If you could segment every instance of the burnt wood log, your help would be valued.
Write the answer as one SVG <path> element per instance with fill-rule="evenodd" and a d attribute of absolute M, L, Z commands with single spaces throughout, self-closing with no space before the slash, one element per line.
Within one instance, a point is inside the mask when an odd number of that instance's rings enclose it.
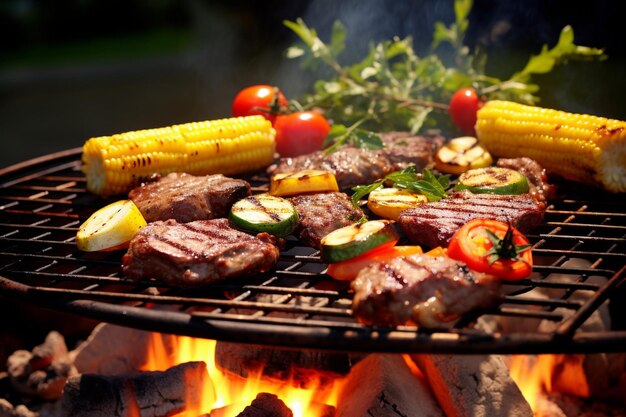
<path fill-rule="evenodd" d="M 11 384 L 15 390 L 25 395 L 46 400 L 54 400 L 61 397 L 63 388 L 68 378 L 78 373 L 71 362 L 63 336 L 54 330 L 48 334 L 43 344 L 35 347 L 31 353 L 23 349 L 15 352 L 7 359 L 7 371 Z"/>
<path fill-rule="evenodd" d="M 152 342 L 153 332 L 104 323 L 95 327 L 87 340 L 70 353 L 74 363 L 79 373 L 84 374 L 115 375 L 126 375 L 138 372 L 145 362 L 147 352 Z M 163 342 L 168 353 L 172 352 L 174 348 L 170 345 L 173 341 L 173 337 L 164 337 Z"/>
<path fill-rule="evenodd" d="M 259 393 L 255 399 L 242 412 L 237 415 L 237 417 L 293 417 L 293 412 L 287 407 L 283 401 L 273 394 L 265 393 Z"/>
<path fill-rule="evenodd" d="M 86 374 L 71 378 L 67 382 L 61 402 L 64 416 L 71 417 L 103 417 L 131 415 L 145 417 L 164 417 L 176 414 L 188 407 L 197 407 L 200 403 L 203 393 L 203 389 L 208 383 L 208 375 L 205 362 L 189 362 L 169 368 L 166 372 L 157 371 L 143 372 L 127 376 L 105 376 Z"/>
<path fill-rule="evenodd" d="M 500 356 L 424 354 L 410 356 L 424 374 L 446 415 L 452 417 L 533 417 L 533 412 L 514 381 L 510 377 L 509 370 Z"/>
<path fill-rule="evenodd" d="M 245 378 L 252 374 L 256 376 L 261 369 L 263 376 L 283 380 L 292 380 L 296 386 L 304 388 L 312 381 L 317 379 L 322 386 L 332 381 L 338 377 L 345 376 L 350 370 L 352 364 L 350 355 L 346 353 L 339 353 L 310 350 L 292 350 L 271 348 L 254 345 L 248 345 L 218 341 L 216 345 L 215 359 L 217 368 L 224 372 L 228 372 Z"/>
<path fill-rule="evenodd" d="M 381 354 L 372 354 L 354 366 L 347 378 L 339 396 L 336 412 L 336 417 L 443 417 L 443 412 L 437 403 L 426 382 L 418 375 L 412 373 L 401 355 Z"/>

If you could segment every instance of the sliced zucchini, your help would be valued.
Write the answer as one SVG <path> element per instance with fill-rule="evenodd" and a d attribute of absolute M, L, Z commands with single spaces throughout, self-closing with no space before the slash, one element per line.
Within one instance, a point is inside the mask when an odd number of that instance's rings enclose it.
<path fill-rule="evenodd" d="M 367 206 L 374 214 L 386 219 L 396 220 L 400 213 L 405 210 L 428 202 L 428 199 L 425 195 L 413 193 L 409 191 L 392 187 L 390 188 L 380 188 L 376 189 L 369 194 Z"/>
<path fill-rule="evenodd" d="M 337 182 L 333 173 L 321 170 L 304 170 L 293 173 L 280 173 L 273 176 L 271 180 L 269 194 L 276 196 L 289 196 L 307 193 L 337 191 L 339 190 Z"/>
<path fill-rule="evenodd" d="M 385 244 L 393 245 L 400 239 L 394 227 L 392 221 L 386 220 L 373 220 L 368 222 L 354 224 L 335 230 L 324 237 L 321 241 L 321 259 L 327 263 L 334 263 L 350 259 Z"/>
<path fill-rule="evenodd" d="M 469 136 L 465 136 L 452 139 L 446 144 L 440 148 L 435 157 L 435 167 L 440 171 L 445 173 L 458 175 L 470 169 L 481 168 L 490 166 L 494 161 L 488 151 L 479 144 L 477 138 Z"/>
<path fill-rule="evenodd" d="M 529 192 L 529 187 L 528 182 L 525 176 L 519 172 L 511 169 L 499 167 L 489 167 L 470 170 L 460 175 L 455 190 L 468 190 L 473 193 L 479 194 L 484 193 L 506 195 L 515 195 Z"/>
<path fill-rule="evenodd" d="M 245 231 L 255 233 L 266 232 L 279 237 L 284 237 L 290 234 L 298 222 L 299 217 L 295 208 L 291 202 L 285 199 L 265 194 L 250 196 L 236 202 L 232 207 L 229 214 L 229 219 L 239 228 Z"/>

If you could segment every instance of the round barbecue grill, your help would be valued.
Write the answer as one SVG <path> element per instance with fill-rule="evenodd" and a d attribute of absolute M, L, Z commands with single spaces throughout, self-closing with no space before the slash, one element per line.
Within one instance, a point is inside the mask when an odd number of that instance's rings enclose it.
<path fill-rule="evenodd" d="M 200 289 L 186 290 L 151 281 L 133 282 L 122 275 L 120 264 L 123 251 L 88 253 L 77 250 L 74 239 L 78 227 L 91 213 L 110 202 L 87 192 L 80 168 L 80 147 L 28 161 L 0 170 L 0 295 L 99 320 L 147 330 L 221 340 L 281 347 L 373 352 L 520 353 L 562 353 L 623 351 L 626 344 L 623 307 L 617 300 L 624 299 L 626 268 L 626 203 L 622 195 L 613 195 L 576 184 L 560 183 L 558 195 L 549 205 L 543 224 L 527 235 L 533 244 L 534 272 L 529 279 L 505 283 L 506 296 L 498 307 L 471 312 L 453 322 L 450 328 L 425 330 L 407 326 L 392 328 L 364 326 L 356 322 L 351 315 L 351 295 L 347 283 L 333 280 L 325 274 L 326 265 L 319 260 L 318 252 L 289 238 L 275 271 L 253 277 L 213 284 Z M 606 307 L 608 302 L 614 323 L 611 331 L 585 325 L 590 317 Z M 522 320 L 541 322 L 545 331 L 506 330 L 502 323 L 514 323 Z M 267 178 L 260 175 L 247 178 L 257 192 L 267 189 Z"/>

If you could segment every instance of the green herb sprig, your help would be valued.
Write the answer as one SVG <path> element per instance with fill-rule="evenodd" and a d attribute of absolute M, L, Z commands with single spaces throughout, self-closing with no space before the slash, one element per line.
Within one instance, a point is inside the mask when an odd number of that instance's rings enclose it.
<path fill-rule="evenodd" d="M 445 131 L 453 128 L 447 114 L 449 99 L 458 89 L 471 86 L 487 99 L 504 99 L 535 105 L 539 100 L 539 86 L 532 81 L 533 75 L 549 73 L 556 66 L 571 60 L 594 60 L 606 58 L 602 49 L 576 45 L 572 26 L 564 26 L 555 47 L 545 45 L 537 55 L 531 56 L 525 66 L 507 79 L 500 79 L 486 73 L 487 55 L 480 47 L 471 51 L 463 42 L 470 23 L 468 17 L 473 4 L 472 0 L 454 0 L 455 21 L 447 25 L 442 22 L 435 23 L 430 53 L 419 57 L 414 49 L 412 37 L 390 39 L 370 45 L 368 54 L 359 61 L 348 65 L 340 63 L 340 56 L 345 49 L 346 29 L 338 20 L 334 23 L 328 44 L 321 39 L 314 28 L 309 27 L 302 19 L 284 22 L 303 42 L 289 47 L 286 52 L 287 58 L 300 58 L 305 68 L 315 70 L 321 67 L 331 68 L 331 75 L 314 83 L 314 92 L 300 100 L 305 108 L 319 107 L 324 109 L 326 116 L 347 126 L 358 124 L 360 129 L 375 131 L 408 130 L 415 133 L 424 128 L 436 127 Z M 438 54 L 440 47 L 452 48 L 452 54 Z"/>
<path fill-rule="evenodd" d="M 342 146 L 347 144 L 357 147 L 368 149 L 380 149 L 384 148 L 382 140 L 377 133 L 358 128 L 360 125 L 365 122 L 365 119 L 361 119 L 349 127 L 341 124 L 333 124 L 329 133 L 322 146 L 326 155 L 334 152 Z"/>

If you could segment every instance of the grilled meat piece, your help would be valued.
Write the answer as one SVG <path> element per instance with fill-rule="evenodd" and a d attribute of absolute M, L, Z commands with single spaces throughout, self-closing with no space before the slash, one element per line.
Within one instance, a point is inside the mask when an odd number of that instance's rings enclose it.
<path fill-rule="evenodd" d="M 351 285 L 354 292 L 352 310 L 358 321 L 370 325 L 396 326 L 412 322 L 420 326 L 429 328 L 440 327 L 446 322 L 450 321 L 471 310 L 491 306 L 500 299 L 500 281 L 492 275 L 472 271 L 462 262 L 453 260 L 447 257 L 434 257 L 422 255 L 394 258 L 390 261 L 375 263 L 361 270 Z"/>
<path fill-rule="evenodd" d="M 310 154 L 291 158 L 282 158 L 278 163 L 268 167 L 268 173 L 272 175 L 284 172 L 294 172 L 307 169 L 316 169 L 331 172 L 335 175 L 340 189 L 346 190 L 358 185 L 371 183 L 383 177 L 388 173 L 403 169 L 410 165 L 416 165 L 418 170 L 432 165 L 435 152 L 443 144 L 443 137 L 433 137 L 415 136 L 405 132 L 380 133 L 385 149 L 374 150 L 345 146 L 326 156 L 323 151 L 317 151 Z"/>
<path fill-rule="evenodd" d="M 352 204 L 350 199 L 346 194 L 339 192 L 331 192 L 327 193 L 311 194 L 297 196 L 290 199 L 294 205 L 299 216 L 299 220 L 293 233 L 304 243 L 309 246 L 319 249 L 321 240 L 324 236 L 333 231 L 342 227 L 347 226 L 356 222 L 363 216 L 363 212 L 355 208 Z"/>
<path fill-rule="evenodd" d="M 521 173 L 527 178 L 529 185 L 529 192 L 533 197 L 539 201 L 544 202 L 553 197 L 555 191 L 554 186 L 548 183 L 548 177 L 545 169 L 533 159 L 526 157 L 522 157 L 520 158 L 502 158 L 497 161 L 496 165 L 500 167 L 512 169 Z"/>
<path fill-rule="evenodd" d="M 147 222 L 172 219 L 184 223 L 192 221 L 226 217 L 231 207 L 234 203 L 250 194 L 250 185 L 245 181 L 226 177 L 220 174 L 205 176 L 195 176 L 184 173 L 171 173 L 153 182 L 144 184 L 130 191 L 129 198 L 137 205 Z"/>
<path fill-rule="evenodd" d="M 275 245 L 277 239 L 266 233 L 260 233 L 255 237 L 231 228 L 227 219 L 211 219 L 178 224 L 175 220 L 159 221 L 149 224 L 140 230 L 130 243 L 128 251 L 122 258 L 122 266 L 124 274 L 133 279 L 156 278 L 174 286 L 185 287 L 195 287 L 208 284 L 228 278 L 250 275 L 271 270 L 278 261 L 279 250 Z"/>
<path fill-rule="evenodd" d="M 474 194 L 467 191 L 452 193 L 449 197 L 436 202 L 424 204 L 404 211 L 399 215 L 397 222 L 411 242 L 433 248 L 439 246 L 447 246 L 453 234 L 463 225 L 471 220 L 478 218 L 492 219 L 511 224 L 522 232 L 526 232 L 541 223 L 546 207 L 544 203 L 536 201 L 530 194 L 510 195 Z"/>

